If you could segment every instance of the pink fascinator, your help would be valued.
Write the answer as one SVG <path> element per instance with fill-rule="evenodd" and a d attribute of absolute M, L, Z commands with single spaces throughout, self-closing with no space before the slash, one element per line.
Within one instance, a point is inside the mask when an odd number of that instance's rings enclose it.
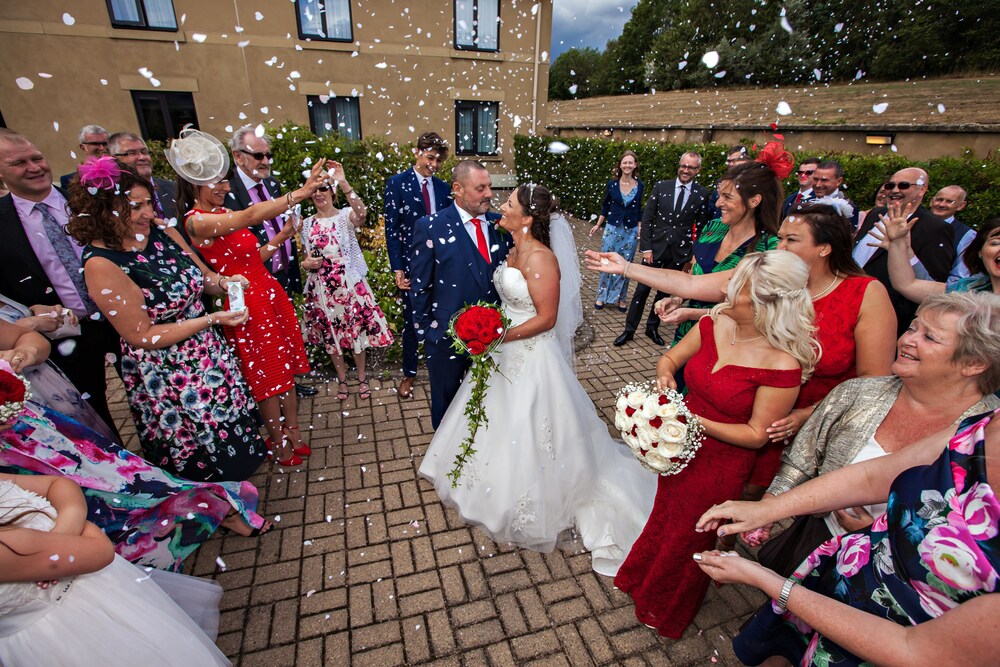
<path fill-rule="evenodd" d="M 781 181 L 788 177 L 794 168 L 794 158 L 784 147 L 782 143 L 778 142 L 768 142 L 757 156 L 756 160 L 768 166 Z"/>
<path fill-rule="evenodd" d="M 116 187 L 122 172 L 114 158 L 106 156 L 98 158 L 91 158 L 77 168 L 81 184 L 89 189 L 96 188 L 106 190 L 110 190 Z"/>

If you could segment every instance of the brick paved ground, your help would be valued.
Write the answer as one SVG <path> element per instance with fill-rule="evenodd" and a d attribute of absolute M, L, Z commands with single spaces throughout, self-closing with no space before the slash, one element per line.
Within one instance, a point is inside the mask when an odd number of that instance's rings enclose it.
<path fill-rule="evenodd" d="M 351 398 L 343 404 L 335 399 L 336 384 L 319 385 L 320 394 L 299 404 L 314 453 L 298 470 L 263 470 L 253 480 L 261 491 L 261 512 L 275 518 L 275 530 L 258 539 L 216 535 L 185 563 L 187 573 L 214 578 L 224 587 L 219 646 L 241 667 L 441 665 L 667 665 L 736 664 L 728 641 L 743 619 L 765 599 L 758 591 L 740 587 L 711 588 L 700 613 L 681 641 L 666 640 L 636 621 L 630 598 L 614 589 L 611 579 L 596 575 L 579 543 L 547 555 L 494 544 L 483 532 L 463 525 L 456 513 L 443 507 L 431 485 L 417 478 L 417 469 L 432 435 L 426 374 L 422 370 L 413 400 L 402 401 L 396 396 L 397 376 L 374 382 L 371 400 L 358 400 L 356 378 L 351 378 Z M 583 296 L 592 342 L 579 353 L 578 374 L 606 421 L 613 423 L 613 392 L 627 381 L 649 377 L 659 351 L 643 335 L 622 349 L 611 346 L 625 319 L 615 308 L 590 310 L 597 277 L 585 274 Z M 120 424 L 128 421 L 120 388 L 114 393 Z M 588 244 L 583 222 L 575 229 L 580 245 Z"/>

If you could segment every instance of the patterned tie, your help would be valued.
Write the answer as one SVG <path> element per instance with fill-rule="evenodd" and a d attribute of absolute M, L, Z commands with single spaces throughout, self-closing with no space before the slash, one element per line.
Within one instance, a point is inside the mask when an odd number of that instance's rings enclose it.
<path fill-rule="evenodd" d="M 469 221 L 475 226 L 478 250 L 488 264 L 490 261 L 490 256 L 484 232 L 482 231 L 481 220 L 477 218 L 474 218 Z"/>
<path fill-rule="evenodd" d="M 428 187 L 428 179 L 424 179 L 422 182 L 422 188 L 421 186 L 423 202 L 425 206 L 425 210 L 428 215 L 433 214 L 434 212 L 431 207 L 431 203 L 430 198 Z"/>
<path fill-rule="evenodd" d="M 281 272 L 286 270 L 290 265 L 290 253 L 288 249 L 289 241 L 287 241 L 278 246 L 271 260 L 273 272 Z M 276 217 L 265 221 L 265 228 L 270 227 L 269 242 L 280 232 L 282 226 Z M 269 201 L 264 191 L 264 187 L 262 183 L 258 183 L 254 187 L 259 203 Z"/>
<path fill-rule="evenodd" d="M 684 202 L 686 190 L 686 186 L 682 184 L 675 203 L 675 207 L 673 212 L 675 216 L 678 216 L 682 211 L 684 207 Z"/>
<path fill-rule="evenodd" d="M 68 237 L 59 223 L 53 215 L 48 205 L 44 203 L 37 203 L 34 208 L 41 214 L 46 235 L 50 242 L 57 256 L 69 275 L 86 309 L 88 315 L 93 315 L 98 309 L 88 293 L 82 271 L 82 266 L 80 260 L 77 256 Z"/>

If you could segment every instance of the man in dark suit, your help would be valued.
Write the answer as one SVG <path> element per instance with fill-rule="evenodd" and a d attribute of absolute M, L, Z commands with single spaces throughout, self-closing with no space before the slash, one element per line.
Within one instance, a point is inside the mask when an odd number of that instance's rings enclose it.
<path fill-rule="evenodd" d="M 843 182 L 843 170 L 841 164 L 833 159 L 820 163 L 813 173 L 813 198 L 823 198 L 827 197 L 846 200 L 851 208 L 851 215 L 847 216 L 853 230 L 857 228 L 859 214 L 858 207 L 846 197 L 840 189 Z"/>
<path fill-rule="evenodd" d="M 0 246 L 0 293 L 25 305 L 61 306 L 72 310 L 79 318 L 81 334 L 64 338 L 55 343 L 50 357 L 85 396 L 101 417 L 114 429 L 106 398 L 105 361 L 107 355 L 120 356 L 120 337 L 99 312 L 87 293 L 80 260 L 82 249 L 62 231 L 69 217 L 65 194 L 53 186 L 51 170 L 44 156 L 28 138 L 12 130 L 0 128 L 0 176 L 11 192 L 0 199 L 0 232 L 5 240 Z"/>
<path fill-rule="evenodd" d="M 473 160 L 463 160 L 454 168 L 452 192 L 454 204 L 432 215 L 419 219 L 414 228 L 409 265 L 415 332 L 419 341 L 423 342 L 430 379 L 433 428 L 437 428 L 456 393 L 470 364 L 469 356 L 453 351 L 448 331 L 451 317 L 460 309 L 483 300 L 498 303 L 499 297 L 492 282 L 493 272 L 506 257 L 509 247 L 509 237 L 501 236 L 493 223 L 501 216 L 489 212 L 492 194 L 490 174 L 484 166 Z"/>
<path fill-rule="evenodd" d="M 945 282 L 956 256 L 952 230 L 946 222 L 923 207 L 919 205 L 910 218 L 917 218 L 910 232 L 910 240 L 915 259 L 921 263 L 932 280 Z M 872 245 L 878 242 L 868 235 L 875 223 L 888 210 L 884 207 L 876 207 L 869 212 L 857 234 L 853 254 L 854 258 L 867 274 L 879 280 L 888 290 L 898 321 L 897 335 L 901 335 L 910 325 L 916 313 L 917 304 L 907 299 L 894 289 L 889 278 L 887 251 Z M 918 168 L 906 168 L 895 173 L 884 186 L 889 202 L 904 207 L 908 204 L 922 202 L 929 185 L 927 172 Z"/>
<path fill-rule="evenodd" d="M 227 207 L 233 210 L 244 210 L 256 203 L 272 200 L 281 196 L 281 185 L 271 175 L 272 154 L 270 137 L 265 134 L 258 137 L 253 127 L 246 126 L 237 130 L 230 139 L 230 147 L 236 167 L 234 175 L 229 181 L 230 191 L 225 200 Z M 290 296 L 302 292 L 302 283 L 297 246 L 291 220 L 280 216 L 248 228 L 255 234 L 261 247 L 265 249 L 262 257 L 267 268 Z M 296 391 L 299 397 L 313 396 L 318 392 L 317 388 L 295 382 Z"/>
<path fill-rule="evenodd" d="M 384 200 L 384 219 L 386 243 L 391 268 L 394 272 L 396 285 L 402 297 L 404 328 L 402 334 L 403 369 L 404 377 L 400 385 L 398 395 L 403 398 L 411 397 L 414 378 L 417 372 L 418 352 L 417 338 L 413 324 L 413 311 L 410 293 L 409 262 L 414 224 L 422 217 L 433 214 L 451 205 L 451 189 L 448 184 L 434 176 L 443 160 L 447 158 L 448 148 L 445 142 L 436 132 L 426 132 L 419 137 L 414 150 L 415 160 L 413 168 L 387 179 Z"/>
<path fill-rule="evenodd" d="M 799 188 L 798 192 L 790 194 L 784 201 L 781 212 L 781 219 L 787 217 L 790 211 L 804 203 L 814 198 L 813 189 L 813 174 L 821 161 L 817 158 L 807 158 L 798 165 L 797 173 Z"/>
<path fill-rule="evenodd" d="M 964 188 L 955 184 L 940 189 L 931 201 L 930 211 L 949 224 L 952 230 L 956 252 L 956 258 L 950 271 L 948 280 L 949 284 L 970 276 L 970 272 L 963 260 L 963 253 L 977 236 L 977 232 L 965 224 L 955 216 L 967 206 L 967 194 Z"/>
<path fill-rule="evenodd" d="M 709 192 L 693 180 L 701 168 L 701 155 L 690 151 L 681 156 L 677 178 L 661 181 L 654 186 L 645 206 L 641 223 L 639 246 L 643 264 L 659 268 L 681 269 L 692 257 L 693 237 L 705 222 Z M 648 285 L 637 283 L 629 309 L 624 330 L 614 341 L 614 346 L 622 346 L 632 339 L 644 312 L 650 289 Z M 659 318 L 651 307 L 646 323 L 645 333 L 656 345 L 664 345 L 664 341 L 658 332 Z M 654 303 L 668 295 L 658 291 Z"/>
<path fill-rule="evenodd" d="M 139 136 L 130 132 L 117 132 L 108 139 L 111 155 L 121 162 L 132 166 L 140 176 L 152 181 L 154 187 L 153 198 L 157 217 L 167 220 L 177 220 L 177 211 L 176 200 L 177 196 L 176 185 L 175 181 L 158 178 L 152 175 L 153 162 L 145 141 Z"/>
<path fill-rule="evenodd" d="M 82 162 L 91 157 L 99 157 L 109 154 L 109 134 L 104 128 L 98 125 L 87 125 L 80 130 L 79 137 L 80 158 Z M 72 178 L 77 174 L 76 170 L 60 176 L 60 185 L 63 190 L 67 189 Z"/>

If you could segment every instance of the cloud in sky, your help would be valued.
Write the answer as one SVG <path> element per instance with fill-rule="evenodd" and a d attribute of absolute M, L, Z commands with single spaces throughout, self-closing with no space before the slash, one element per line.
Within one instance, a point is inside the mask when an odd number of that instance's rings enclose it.
<path fill-rule="evenodd" d="M 602 52 L 607 41 L 620 36 L 623 26 L 631 16 L 631 10 L 638 0 L 554 0 L 551 61 L 570 48 L 593 47 Z"/>

